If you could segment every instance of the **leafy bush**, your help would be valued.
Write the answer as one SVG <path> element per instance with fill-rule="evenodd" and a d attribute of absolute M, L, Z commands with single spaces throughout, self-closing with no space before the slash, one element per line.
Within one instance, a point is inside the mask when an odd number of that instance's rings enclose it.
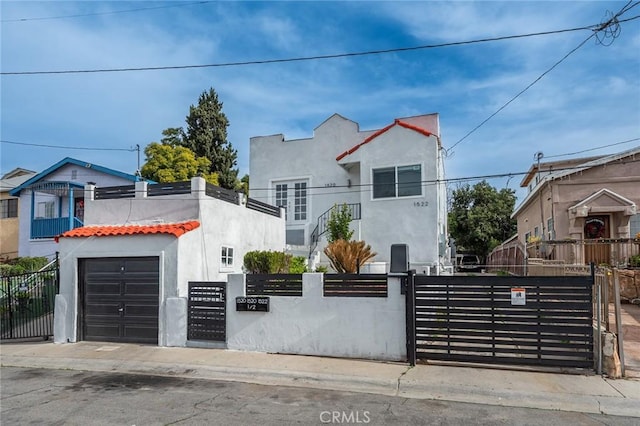
<path fill-rule="evenodd" d="M 315 269 L 315 271 L 313 272 L 320 273 L 327 273 L 328 271 L 328 267 L 323 265 L 318 265 Z"/>
<path fill-rule="evenodd" d="M 340 239 L 329 244 L 324 250 L 325 255 L 329 258 L 332 268 L 339 273 L 354 273 L 358 272 L 360 266 L 364 264 L 377 255 L 377 253 L 371 251 L 371 246 L 362 241 L 347 241 Z"/>
<path fill-rule="evenodd" d="M 288 272 L 292 274 L 299 274 L 307 272 L 307 260 L 305 257 L 301 256 L 297 256 L 292 258 L 290 263 L 289 270 Z"/>
<path fill-rule="evenodd" d="M 49 260 L 45 257 L 18 257 L 18 258 L 10 260 L 0 265 L 0 276 L 5 276 L 18 275 L 37 271 L 48 264 Z"/>
<path fill-rule="evenodd" d="M 640 267 L 640 253 L 639 255 L 635 255 L 630 257 L 629 262 L 629 266 L 634 267 Z"/>
<path fill-rule="evenodd" d="M 256 273 L 267 274 L 286 273 L 289 271 L 292 260 L 292 255 L 283 252 L 271 251 L 250 251 L 245 254 L 244 259 L 244 267 L 247 273 Z"/>
<path fill-rule="evenodd" d="M 350 228 L 350 223 L 352 219 L 350 210 L 347 204 L 342 204 L 339 208 L 336 204 L 331 212 L 330 217 L 327 223 L 327 228 L 328 234 L 327 239 L 329 243 L 339 240 L 349 241 L 353 237 L 353 232 Z"/>

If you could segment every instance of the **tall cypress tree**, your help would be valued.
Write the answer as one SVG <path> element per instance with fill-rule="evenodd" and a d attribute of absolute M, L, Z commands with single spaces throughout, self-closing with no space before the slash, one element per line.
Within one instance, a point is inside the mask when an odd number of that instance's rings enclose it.
<path fill-rule="evenodd" d="M 237 152 L 227 139 L 227 128 L 229 124 L 228 120 L 222 109 L 223 104 L 218 100 L 218 96 L 214 89 L 210 87 L 209 91 L 204 91 L 199 97 L 197 106 L 191 105 L 187 116 L 185 120 L 187 125 L 185 130 L 180 129 L 181 137 L 175 139 L 175 129 L 167 129 L 168 133 L 164 136 L 173 141 L 180 139 L 181 145 L 190 149 L 198 156 L 207 157 L 211 162 L 209 173 L 217 173 L 220 186 L 229 189 L 235 189 L 237 182 L 238 169 L 234 168 L 237 163 Z"/>

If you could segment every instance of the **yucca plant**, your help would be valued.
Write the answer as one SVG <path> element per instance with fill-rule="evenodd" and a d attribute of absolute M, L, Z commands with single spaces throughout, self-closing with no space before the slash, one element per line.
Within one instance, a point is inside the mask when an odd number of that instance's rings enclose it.
<path fill-rule="evenodd" d="M 371 251 L 371 246 L 362 241 L 347 241 L 340 239 L 334 241 L 327 246 L 324 250 L 325 255 L 329 258 L 331 265 L 336 272 L 341 273 L 354 273 L 358 272 L 361 266 L 376 256 L 377 253 Z"/>

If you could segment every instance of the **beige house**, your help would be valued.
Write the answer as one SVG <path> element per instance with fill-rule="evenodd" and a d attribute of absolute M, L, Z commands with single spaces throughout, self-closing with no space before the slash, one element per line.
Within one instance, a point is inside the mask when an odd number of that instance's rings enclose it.
<path fill-rule="evenodd" d="M 512 215 L 517 221 L 517 240 L 523 244 L 538 242 L 539 251 L 531 256 L 562 260 L 571 263 L 614 263 L 622 261 L 635 253 L 635 242 L 630 242 L 623 251 L 617 244 L 621 241 L 608 241 L 634 238 L 640 231 L 640 146 L 614 155 L 535 163 L 521 182 L 521 187 L 529 187 L 529 193 Z M 568 240 L 579 241 L 582 245 L 577 248 L 576 244 L 570 249 L 561 254 L 560 244 L 541 244 L 547 241 L 564 241 Z"/>
<path fill-rule="evenodd" d="M 19 197 L 12 196 L 8 193 L 36 174 L 36 172 L 20 168 L 17 168 L 5 174 L 0 178 L 0 261 L 17 257 L 18 256 L 19 234 Z"/>

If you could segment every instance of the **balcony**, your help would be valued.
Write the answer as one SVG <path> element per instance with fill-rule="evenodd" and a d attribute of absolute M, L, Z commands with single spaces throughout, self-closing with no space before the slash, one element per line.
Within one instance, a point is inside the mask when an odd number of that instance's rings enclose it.
<path fill-rule="evenodd" d="M 31 230 L 30 239 L 38 239 L 53 238 L 67 231 L 83 226 L 83 222 L 76 217 L 73 217 L 71 222 L 69 217 L 61 217 L 57 218 L 37 218 L 32 220 L 31 225 Z"/>

